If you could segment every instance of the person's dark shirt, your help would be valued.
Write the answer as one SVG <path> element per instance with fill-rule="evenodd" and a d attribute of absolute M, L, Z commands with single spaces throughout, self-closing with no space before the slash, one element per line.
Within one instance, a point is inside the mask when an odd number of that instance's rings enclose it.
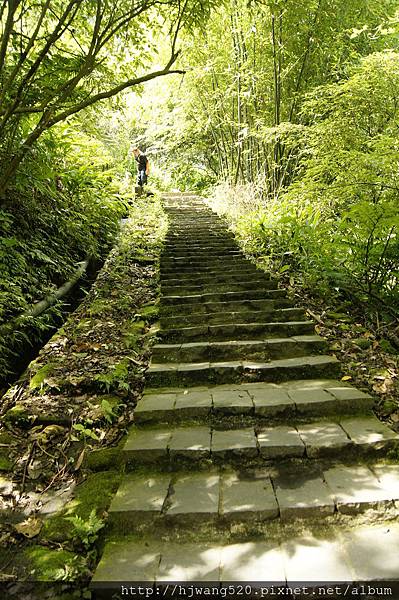
<path fill-rule="evenodd" d="M 146 155 L 144 154 L 140 154 L 139 156 L 135 157 L 136 162 L 137 160 L 138 166 L 138 170 L 141 171 L 146 171 L 147 159 Z"/>

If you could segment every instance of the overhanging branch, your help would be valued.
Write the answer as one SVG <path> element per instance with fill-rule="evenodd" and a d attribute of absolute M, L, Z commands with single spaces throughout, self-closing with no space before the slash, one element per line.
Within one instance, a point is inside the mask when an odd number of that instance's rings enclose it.
<path fill-rule="evenodd" d="M 141 84 L 156 78 L 171 74 L 185 74 L 186 70 L 176 69 L 170 69 L 177 59 L 180 52 L 178 50 L 171 58 L 165 68 L 136 78 L 130 79 L 106 91 L 98 93 L 63 112 L 50 119 L 49 124 L 50 127 L 72 115 L 102 100 L 110 98 L 124 90 Z"/>

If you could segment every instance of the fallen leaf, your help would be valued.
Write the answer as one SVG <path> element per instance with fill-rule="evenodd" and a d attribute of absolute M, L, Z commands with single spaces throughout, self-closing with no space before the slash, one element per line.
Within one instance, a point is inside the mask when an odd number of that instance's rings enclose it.
<path fill-rule="evenodd" d="M 15 526 L 15 530 L 19 533 L 30 539 L 36 536 L 40 533 L 43 523 L 40 519 L 34 517 L 30 517 L 25 521 L 16 525 Z"/>
<path fill-rule="evenodd" d="M 352 379 L 352 377 L 347 375 L 345 377 L 344 375 L 341 379 L 341 381 L 348 381 Z"/>
<path fill-rule="evenodd" d="M 382 383 L 377 383 L 373 384 L 372 389 L 377 393 L 382 393 L 382 394 L 387 392 L 387 388 L 385 382 L 380 382 Z"/>
<path fill-rule="evenodd" d="M 84 457 L 85 453 L 85 449 L 83 449 L 79 456 L 77 461 L 74 467 L 74 470 L 77 471 L 79 470 L 82 464 Z"/>

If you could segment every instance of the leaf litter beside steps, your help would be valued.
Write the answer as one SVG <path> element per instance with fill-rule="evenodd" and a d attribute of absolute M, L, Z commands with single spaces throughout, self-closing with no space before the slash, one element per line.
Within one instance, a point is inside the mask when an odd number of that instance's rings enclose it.
<path fill-rule="evenodd" d="M 84 301 L 42 350 L 17 383 L 2 399 L 0 437 L 1 542 L 4 549 L 0 553 L 1 585 L 11 586 L 23 577 L 47 580 L 86 581 L 96 560 L 96 552 L 93 546 L 103 525 L 107 506 L 119 483 L 121 463 L 121 441 L 132 419 L 134 407 L 142 391 L 145 371 L 148 365 L 151 339 L 150 328 L 157 315 L 159 255 L 167 226 L 167 220 L 159 199 L 155 198 L 149 203 L 146 198 L 134 205 L 113 249 Z M 63 562 L 57 556 L 64 551 Z"/>

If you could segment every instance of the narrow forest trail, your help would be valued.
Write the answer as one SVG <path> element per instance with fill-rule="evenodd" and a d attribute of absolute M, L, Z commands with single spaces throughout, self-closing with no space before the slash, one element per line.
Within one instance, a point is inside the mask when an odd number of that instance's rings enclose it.
<path fill-rule="evenodd" d="M 135 421 L 124 449 L 126 474 L 109 510 L 110 533 L 92 583 L 93 589 L 120 588 L 119 583 L 180 581 L 199 582 L 266 581 L 288 583 L 303 581 L 369 581 L 397 578 L 399 571 L 399 527 L 395 522 L 399 497 L 399 466 L 386 462 L 387 452 L 398 445 L 399 436 L 373 416 L 371 397 L 340 380 L 340 366 L 335 357 L 328 355 L 325 341 L 314 333 L 314 325 L 301 309 L 292 307 L 274 278 L 259 270 L 243 256 L 223 222 L 197 197 L 183 194 L 165 197 L 170 225 L 161 260 L 161 309 L 159 341 L 154 347 L 145 393 L 135 409 Z"/>

